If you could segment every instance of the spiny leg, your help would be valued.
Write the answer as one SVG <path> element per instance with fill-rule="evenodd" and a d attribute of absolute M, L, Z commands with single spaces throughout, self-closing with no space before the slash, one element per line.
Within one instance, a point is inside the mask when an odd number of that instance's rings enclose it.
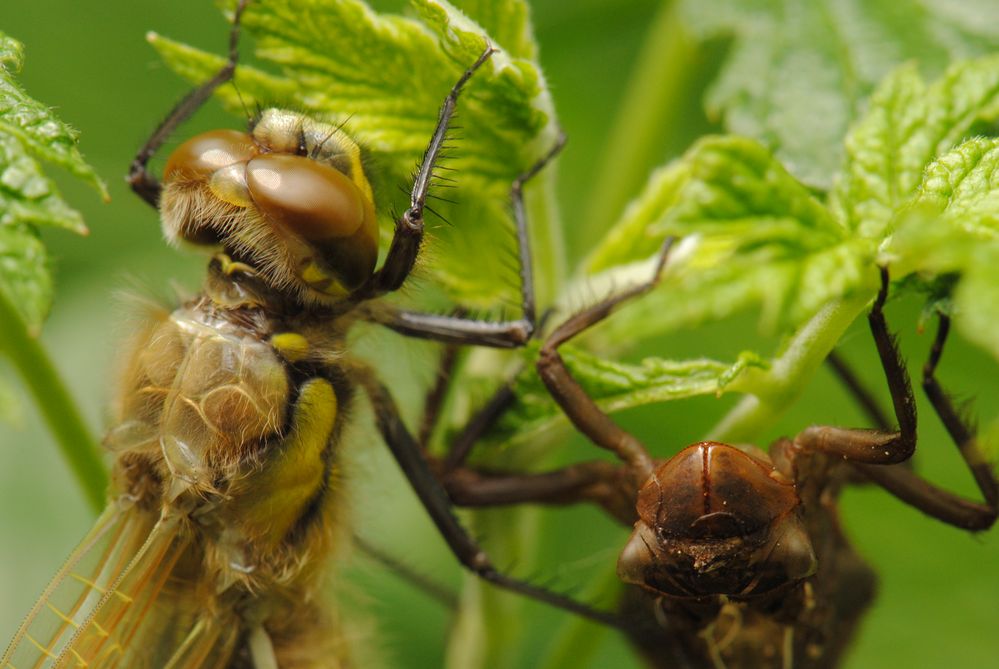
<path fill-rule="evenodd" d="M 454 516 L 452 504 L 440 482 L 433 473 L 416 442 L 403 424 L 394 401 L 386 387 L 378 381 L 366 367 L 354 364 L 352 371 L 370 398 L 379 430 L 404 474 L 450 548 L 463 566 L 488 582 L 511 591 L 572 612 L 608 626 L 621 627 L 623 623 L 613 614 L 594 609 L 571 598 L 505 575 L 495 568 L 487 555 Z"/>
<path fill-rule="evenodd" d="M 870 327 L 892 399 L 895 416 L 900 428 L 897 432 L 873 429 L 856 429 L 831 426 L 812 426 L 799 433 L 794 440 L 795 446 L 804 450 L 830 453 L 858 463 L 881 464 L 892 464 L 905 461 L 913 454 L 916 442 L 916 408 L 908 374 L 899 354 L 895 340 L 888 330 L 883 311 L 889 287 L 889 276 L 886 268 L 880 268 L 881 286 L 868 317 Z"/>
<path fill-rule="evenodd" d="M 950 398 L 942 388 L 935 374 L 950 328 L 950 317 L 940 313 L 937 333 L 928 359 L 923 369 L 923 388 L 931 403 L 968 466 L 995 519 L 997 505 L 999 505 L 999 488 L 993 468 L 979 447 L 974 434 L 955 408 Z"/>
<path fill-rule="evenodd" d="M 542 346 L 536 365 L 539 375 L 552 396 L 575 426 L 598 446 L 608 449 L 633 468 L 637 477 L 644 481 L 652 472 L 653 466 L 652 459 L 643 445 L 632 435 L 621 428 L 601 409 L 572 376 L 558 352 L 558 347 L 609 316 L 620 305 L 649 291 L 658 283 L 673 241 L 670 237 L 662 247 L 653 275 L 649 280 L 602 301 L 574 315 L 557 327 Z"/>
<path fill-rule="evenodd" d="M 353 538 L 354 544 L 368 557 L 396 574 L 415 588 L 431 599 L 435 600 L 445 608 L 452 611 L 458 609 L 458 597 L 450 588 L 415 570 L 404 562 L 391 555 L 366 539 L 356 534 Z"/>
<path fill-rule="evenodd" d="M 440 358 L 434 383 L 425 395 L 423 412 L 418 435 L 418 443 L 426 453 L 439 419 L 450 385 L 452 374 L 457 364 L 459 349 L 456 345 L 450 344 L 444 346 Z"/>
<path fill-rule="evenodd" d="M 232 28 L 230 34 L 228 56 L 226 63 L 211 79 L 191 91 L 176 104 L 137 153 L 131 164 L 127 180 L 134 192 L 153 207 L 158 209 L 161 187 L 159 180 L 148 171 L 148 163 L 179 125 L 185 121 L 207 101 L 218 87 L 232 79 L 238 61 L 238 46 L 242 16 L 246 6 L 253 0 L 240 0 L 234 12 Z"/>
<path fill-rule="evenodd" d="M 899 466 L 855 465 L 861 472 L 906 503 L 943 522 L 972 531 L 986 530 L 995 522 L 999 508 L 999 492 L 992 467 L 978 446 L 974 433 L 964 422 L 934 375 L 949 331 L 949 318 L 941 314 L 936 336 L 927 361 L 923 369 L 923 387 L 934 409 L 940 418 L 969 468 L 984 499 L 984 503 L 969 500 L 934 485 L 909 469 Z"/>
<path fill-rule="evenodd" d="M 443 147 L 451 119 L 455 111 L 457 100 L 464 86 L 473 75 L 496 50 L 489 44 L 482 54 L 462 75 L 451 89 L 440 108 L 437 125 L 425 152 L 412 186 L 410 207 L 397 221 L 392 241 L 384 263 L 368 283 L 360 288 L 353 297 L 358 301 L 371 298 L 400 288 L 410 273 L 415 263 L 424 234 L 424 209 L 436 162 Z"/>
<path fill-rule="evenodd" d="M 388 311 L 378 315 L 378 321 L 390 328 L 404 334 L 458 344 L 510 348 L 521 346 L 529 340 L 536 328 L 536 306 L 534 296 L 533 268 L 523 190 L 525 185 L 556 157 L 565 146 L 566 136 L 560 131 L 555 143 L 536 163 L 514 180 L 510 193 L 517 239 L 521 302 L 521 318 L 509 321 L 491 322 L 455 315 L 440 315 L 406 311 Z"/>
<path fill-rule="evenodd" d="M 874 426 L 882 430 L 890 430 L 892 425 L 880 404 L 870 391 L 862 382 L 852 367 L 840 353 L 833 351 L 827 356 L 826 361 L 834 374 L 846 388 Z"/>
<path fill-rule="evenodd" d="M 632 525 L 636 519 L 636 490 L 631 471 L 628 467 L 604 461 L 587 461 L 550 471 L 535 473 L 509 473 L 461 467 L 444 472 L 444 485 L 453 502 L 460 507 L 493 507 L 519 504 L 566 505 L 588 502 L 595 503 L 624 525 Z"/>
<path fill-rule="evenodd" d="M 463 465 L 474 446 L 496 422 L 513 404 L 516 398 L 514 390 L 510 383 L 504 383 L 493 395 L 485 405 L 477 411 L 451 443 L 448 452 L 441 465 L 443 475 Z"/>

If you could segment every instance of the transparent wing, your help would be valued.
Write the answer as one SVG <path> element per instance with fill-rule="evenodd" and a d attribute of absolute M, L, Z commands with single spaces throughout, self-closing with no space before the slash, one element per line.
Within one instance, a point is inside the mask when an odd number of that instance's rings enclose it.
<path fill-rule="evenodd" d="M 150 634 L 163 633 L 167 629 L 150 614 L 173 568 L 191 539 L 181 531 L 180 518 L 173 514 L 160 517 L 122 501 L 111 504 L 53 579 L 16 633 L 0 664 L 1 669 L 29 669 L 131 667 L 138 664 L 117 664 L 140 637 L 145 644 Z"/>
<path fill-rule="evenodd" d="M 11 641 L 0 664 L 3 669 L 22 669 L 44 665 L 45 657 L 63 636 L 75 632 L 74 620 L 79 610 L 85 608 L 86 600 L 93 590 L 87 583 L 94 583 L 99 574 L 111 560 L 116 546 L 122 544 L 126 530 L 125 518 L 132 513 L 117 503 L 112 503 L 105 510 L 88 533 L 53 578 L 28 614 Z"/>

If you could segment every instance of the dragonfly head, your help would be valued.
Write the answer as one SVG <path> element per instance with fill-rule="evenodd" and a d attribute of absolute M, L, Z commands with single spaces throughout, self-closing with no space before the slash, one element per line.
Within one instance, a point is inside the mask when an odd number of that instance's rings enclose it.
<path fill-rule="evenodd" d="M 197 135 L 175 149 L 165 166 L 160 209 L 165 233 L 169 239 L 222 248 L 231 257 L 254 267 L 273 289 L 296 294 L 306 301 L 326 302 L 339 299 L 365 282 L 373 273 L 378 255 L 378 230 L 372 191 L 362 165 L 360 147 L 338 126 L 287 110 L 265 109 L 248 132 L 216 130 Z"/>

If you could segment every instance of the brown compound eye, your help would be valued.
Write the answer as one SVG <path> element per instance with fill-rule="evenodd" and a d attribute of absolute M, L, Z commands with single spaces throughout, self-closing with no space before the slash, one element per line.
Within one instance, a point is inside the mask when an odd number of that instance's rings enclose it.
<path fill-rule="evenodd" d="M 172 152 L 164 169 L 163 178 L 166 182 L 180 177 L 194 180 L 210 178 L 213 173 L 234 163 L 245 163 L 259 154 L 259 149 L 249 134 L 233 130 L 215 130 L 200 134 L 185 142 Z"/>
<path fill-rule="evenodd" d="M 265 216 L 305 241 L 318 254 L 312 259 L 307 259 L 300 272 L 302 280 L 323 293 L 335 290 L 334 282 L 349 288 L 355 288 L 370 276 L 376 263 L 378 236 L 373 205 L 349 177 L 330 167 L 300 156 L 284 154 L 265 154 L 251 160 L 246 168 L 246 183 L 254 203 Z"/>

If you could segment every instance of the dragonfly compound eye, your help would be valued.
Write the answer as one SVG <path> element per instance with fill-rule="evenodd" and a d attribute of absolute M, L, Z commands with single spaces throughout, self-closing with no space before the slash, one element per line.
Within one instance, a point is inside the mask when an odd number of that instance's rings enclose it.
<path fill-rule="evenodd" d="M 200 134 L 181 144 L 170 156 L 165 166 L 163 175 L 164 181 L 174 181 L 180 179 L 199 181 L 210 178 L 213 173 L 228 166 L 238 163 L 244 163 L 258 154 L 259 150 L 251 136 L 246 133 L 233 130 L 215 130 Z"/>
<path fill-rule="evenodd" d="M 164 230 L 168 238 L 181 240 L 196 244 L 219 245 L 222 241 L 219 229 L 205 223 L 214 220 L 211 214 L 218 210 L 215 199 L 219 196 L 203 188 L 210 181 L 219 181 L 214 175 L 241 171 L 244 164 L 260 152 L 251 135 L 233 130 L 214 130 L 196 136 L 180 145 L 170 156 L 164 169 L 163 179 L 165 188 L 161 200 Z M 220 191 L 227 195 L 221 200 L 243 207 L 248 205 L 244 185 L 242 200 L 240 204 L 240 189 L 231 187 L 239 182 L 227 179 Z"/>
<path fill-rule="evenodd" d="M 333 168 L 304 157 L 285 154 L 267 154 L 251 160 L 246 167 L 246 182 L 250 196 L 260 212 L 275 224 L 283 227 L 314 249 L 316 256 L 302 259 L 299 274 L 303 281 L 322 293 L 327 283 L 338 280 L 344 285 L 351 288 L 358 286 L 373 272 L 377 257 L 377 226 L 373 205 L 349 177 Z"/>

